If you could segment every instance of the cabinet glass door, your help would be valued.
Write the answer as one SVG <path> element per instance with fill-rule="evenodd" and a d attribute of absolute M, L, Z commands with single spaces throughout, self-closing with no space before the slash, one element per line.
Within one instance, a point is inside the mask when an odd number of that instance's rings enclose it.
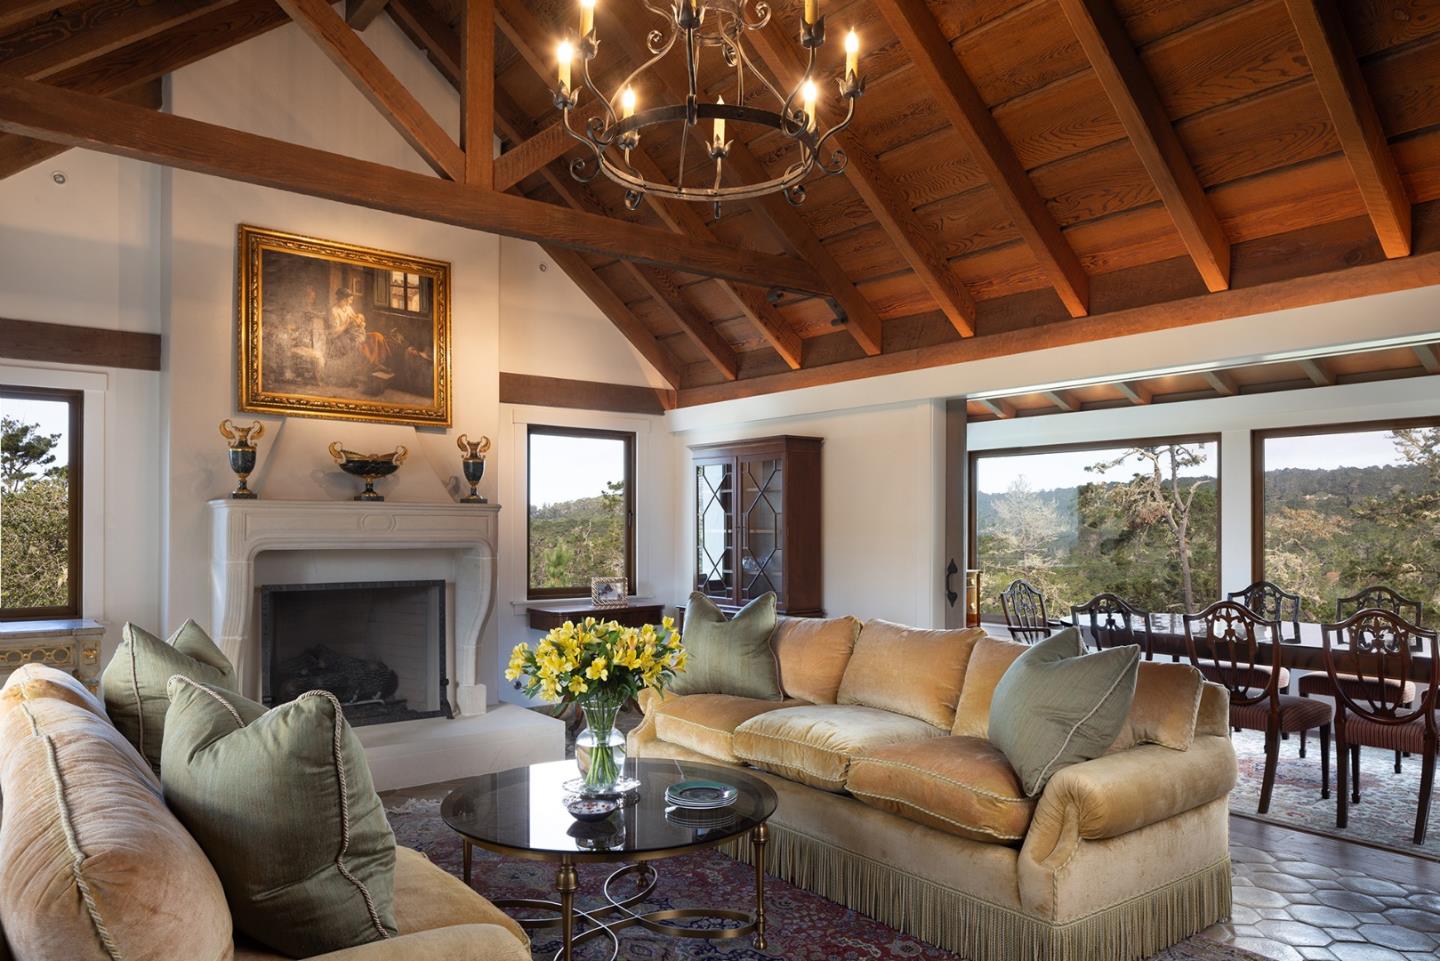
<path fill-rule="evenodd" d="M 776 593 L 782 610 L 784 605 L 783 492 L 784 474 L 782 457 L 776 456 L 739 461 L 741 502 L 740 602 L 744 603 L 771 591 Z"/>
<path fill-rule="evenodd" d="M 710 597 L 723 601 L 733 601 L 735 593 L 734 551 L 734 462 L 724 461 L 696 465 L 696 589 Z"/>

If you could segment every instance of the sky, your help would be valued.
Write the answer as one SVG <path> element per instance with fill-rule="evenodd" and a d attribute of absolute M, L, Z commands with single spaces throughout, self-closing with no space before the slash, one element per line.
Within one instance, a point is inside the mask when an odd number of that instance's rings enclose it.
<path fill-rule="evenodd" d="M 1094 473 L 1084 470 L 1088 466 L 1115 456 L 1122 447 L 1114 451 L 1095 450 L 1007 456 L 983 457 L 979 460 L 976 483 L 980 493 L 1004 493 L 1014 481 L 1023 476 L 1032 490 L 1047 490 L 1073 487 L 1098 481 L 1127 481 L 1137 472 L 1139 462 L 1133 458 L 1105 473 Z M 1182 471 L 1182 476 L 1214 476 L 1216 461 L 1215 444 L 1204 444 L 1207 453 L 1206 462 L 1192 469 Z"/>
<path fill-rule="evenodd" d="M 533 434 L 529 440 L 530 507 L 536 507 L 598 495 L 604 491 L 606 482 L 624 480 L 624 444 L 621 440 Z"/>
<path fill-rule="evenodd" d="M 1369 467 L 1399 463 L 1401 459 L 1387 431 L 1362 432 L 1267 439 L 1265 451 L 1265 469 L 1333 467 L 1341 464 L 1354 467 Z"/>
<path fill-rule="evenodd" d="M 21 422 L 38 424 L 41 434 L 61 434 L 62 444 L 52 452 L 57 456 L 53 466 L 64 466 L 68 460 L 68 447 L 62 442 L 68 428 L 68 404 L 63 402 L 0 397 L 0 416 L 16 419 Z"/>

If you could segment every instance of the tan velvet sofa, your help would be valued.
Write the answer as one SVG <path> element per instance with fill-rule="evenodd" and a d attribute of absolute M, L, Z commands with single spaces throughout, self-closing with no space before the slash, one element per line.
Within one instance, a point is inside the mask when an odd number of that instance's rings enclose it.
<path fill-rule="evenodd" d="M 204 961 L 278 961 L 282 957 L 232 931 L 231 916 L 217 877 L 201 850 L 165 806 L 159 783 L 148 765 L 106 718 L 103 705 L 70 675 L 29 664 L 10 676 L 0 695 L 0 961 Z M 321 955 L 317 961 L 530 961 L 529 941 L 522 929 L 495 906 L 411 849 L 397 848 L 394 903 L 398 937 Z"/>
<path fill-rule="evenodd" d="M 881 622 L 782 620 L 773 638 L 786 701 L 758 701 L 715 694 L 643 697 L 644 722 L 628 736 L 633 756 L 744 765 L 773 786 L 781 799 L 772 822 L 767 865 L 781 877 L 975 961 L 1129 961 L 1151 955 L 1230 914 L 1231 900 L 1227 799 L 1236 777 L 1225 692 L 1186 665 L 1142 663 L 1130 718 L 1109 754 L 1059 771 L 1036 798 L 1026 798 L 1012 769 L 987 738 L 990 694 L 1021 646 L 971 632 L 919 631 Z M 730 853 L 748 860 L 748 847 Z"/>

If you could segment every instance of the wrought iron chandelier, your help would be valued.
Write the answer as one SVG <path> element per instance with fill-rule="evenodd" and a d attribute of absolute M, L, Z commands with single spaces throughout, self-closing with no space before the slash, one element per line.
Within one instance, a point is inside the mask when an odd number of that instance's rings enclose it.
<path fill-rule="evenodd" d="M 796 206 L 805 200 L 805 182 L 817 168 L 825 175 L 841 174 L 846 164 L 845 152 L 830 143 L 851 121 L 866 81 L 857 72 L 859 41 L 854 29 L 845 37 L 845 70 L 836 82 L 846 110 L 841 120 L 822 132 L 818 120 L 819 91 L 817 61 L 826 38 L 824 18 L 818 15 L 818 0 L 805 0 L 799 43 L 807 53 L 805 73 L 788 94 L 778 89 L 754 63 L 741 40 L 745 33 L 767 29 L 773 13 L 767 0 L 640 0 L 646 9 L 664 21 L 646 35 L 647 59 L 631 72 L 608 98 L 593 82 L 590 66 L 600 50 L 594 22 L 595 0 L 579 0 L 579 31 L 563 40 L 557 48 L 558 79 L 553 102 L 562 113 L 566 132 L 592 152 L 570 164 L 574 179 L 588 184 L 601 173 L 624 188 L 626 207 L 634 210 L 648 193 L 680 200 L 713 203 L 717 218 L 724 201 L 749 199 L 778 192 Z M 726 121 L 775 129 L 798 146 L 799 155 L 780 176 L 756 182 L 726 183 L 725 163 L 735 141 L 727 139 Z M 646 128 L 681 123 L 679 165 L 672 183 L 648 178 L 630 162 Z M 684 101 L 641 108 L 637 88 L 656 64 L 669 55 L 683 56 L 688 86 Z M 731 99 L 702 100 L 700 90 L 701 55 L 714 50 L 734 79 L 725 83 Z M 705 149 L 714 167 L 701 163 L 688 170 L 686 155 L 692 132 L 704 121 L 712 125 Z M 601 108 L 576 131 L 571 118 L 581 103 L 582 91 L 588 91 Z"/>

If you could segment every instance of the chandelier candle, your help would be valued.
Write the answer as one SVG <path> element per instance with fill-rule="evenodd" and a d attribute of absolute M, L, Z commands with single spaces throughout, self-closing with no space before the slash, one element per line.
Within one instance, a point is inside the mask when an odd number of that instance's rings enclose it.
<path fill-rule="evenodd" d="M 579 0 L 580 12 L 580 22 L 579 33 L 582 38 L 589 35 L 594 31 L 594 13 L 596 0 Z"/>
<path fill-rule="evenodd" d="M 569 41 L 562 41 L 557 48 L 557 56 L 559 87 L 564 93 L 569 94 L 571 83 L 571 68 L 574 57 L 574 47 Z"/>

